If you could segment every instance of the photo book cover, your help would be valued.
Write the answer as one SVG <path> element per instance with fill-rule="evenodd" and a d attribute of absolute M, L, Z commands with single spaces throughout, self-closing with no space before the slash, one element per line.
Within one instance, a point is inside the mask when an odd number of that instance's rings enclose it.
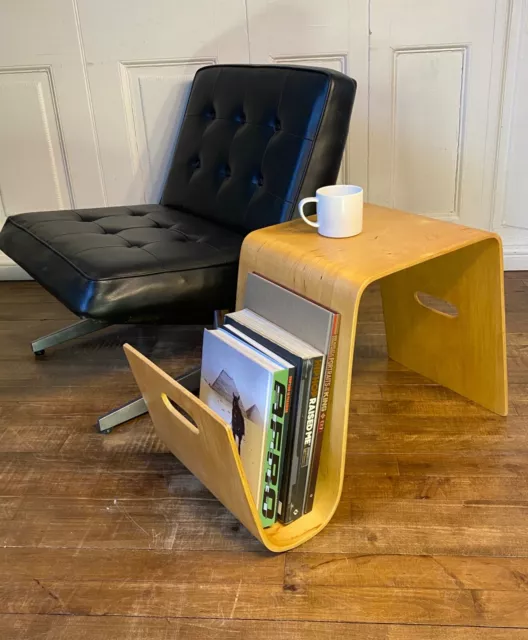
<path fill-rule="evenodd" d="M 247 355 L 241 353 L 215 336 L 213 332 L 206 331 L 204 337 L 204 345 L 201 376 L 200 398 L 228 424 L 232 427 L 233 433 L 252 494 L 257 500 L 262 478 L 263 446 L 265 438 L 267 405 L 273 374 L 254 361 Z"/>

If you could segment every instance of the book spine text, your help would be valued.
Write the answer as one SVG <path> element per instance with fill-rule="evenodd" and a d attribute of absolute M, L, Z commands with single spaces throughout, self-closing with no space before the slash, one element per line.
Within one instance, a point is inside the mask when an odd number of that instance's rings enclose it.
<path fill-rule="evenodd" d="M 281 464 L 285 440 L 285 424 L 288 395 L 288 370 L 274 373 L 272 393 L 265 440 L 263 472 L 264 476 L 260 515 L 263 527 L 271 526 L 277 519 L 278 498 Z"/>
<path fill-rule="evenodd" d="M 336 315 L 333 320 L 332 331 L 328 354 L 326 360 L 318 420 L 312 461 L 310 468 L 309 483 L 304 510 L 307 513 L 312 510 L 319 467 L 322 447 L 323 433 L 327 423 L 328 407 L 329 402 L 334 369 L 338 338 L 340 316 Z"/>

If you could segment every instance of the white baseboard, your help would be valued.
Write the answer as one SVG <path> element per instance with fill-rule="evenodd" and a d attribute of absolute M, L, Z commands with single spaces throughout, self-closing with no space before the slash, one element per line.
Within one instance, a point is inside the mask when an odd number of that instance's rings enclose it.
<path fill-rule="evenodd" d="M 32 280 L 31 276 L 4 254 L 0 251 L 0 281 L 9 281 Z"/>
<path fill-rule="evenodd" d="M 504 267 L 505 271 L 511 271 L 528 270 L 528 246 L 504 246 Z"/>

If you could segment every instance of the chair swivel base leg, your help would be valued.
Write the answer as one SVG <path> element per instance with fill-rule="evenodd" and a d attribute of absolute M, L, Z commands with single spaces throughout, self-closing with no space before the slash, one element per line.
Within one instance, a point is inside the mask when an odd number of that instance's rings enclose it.
<path fill-rule="evenodd" d="M 106 414 L 98 419 L 98 427 L 100 432 L 107 434 L 111 432 L 116 426 L 147 413 L 148 409 L 142 396 Z M 195 391 L 199 389 L 201 368 L 198 368 L 177 378 L 177 382 L 190 391 Z"/>
<path fill-rule="evenodd" d="M 101 433 L 110 433 L 114 427 L 147 413 L 148 409 L 143 397 L 139 397 L 118 408 L 111 411 L 98 419 L 98 428 Z"/>
<path fill-rule="evenodd" d="M 44 354 L 46 348 L 58 345 L 65 342 L 94 332 L 110 325 L 110 323 L 87 318 L 82 320 L 62 329 L 42 337 L 32 342 L 32 350 L 34 354 L 38 356 Z"/>

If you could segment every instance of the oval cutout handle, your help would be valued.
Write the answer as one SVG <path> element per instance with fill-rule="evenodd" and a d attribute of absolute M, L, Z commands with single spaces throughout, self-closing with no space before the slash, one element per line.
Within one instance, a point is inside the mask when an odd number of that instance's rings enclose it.
<path fill-rule="evenodd" d="M 415 299 L 420 305 L 429 310 L 454 320 L 459 315 L 458 308 L 454 305 L 445 300 L 418 290 L 414 295 Z"/>
<path fill-rule="evenodd" d="M 189 418 L 184 414 L 183 410 L 176 405 L 165 393 L 161 394 L 162 401 L 165 407 L 178 419 L 180 423 L 184 424 L 188 429 L 196 435 L 199 435 L 199 430 L 197 426 L 191 422 Z"/>

